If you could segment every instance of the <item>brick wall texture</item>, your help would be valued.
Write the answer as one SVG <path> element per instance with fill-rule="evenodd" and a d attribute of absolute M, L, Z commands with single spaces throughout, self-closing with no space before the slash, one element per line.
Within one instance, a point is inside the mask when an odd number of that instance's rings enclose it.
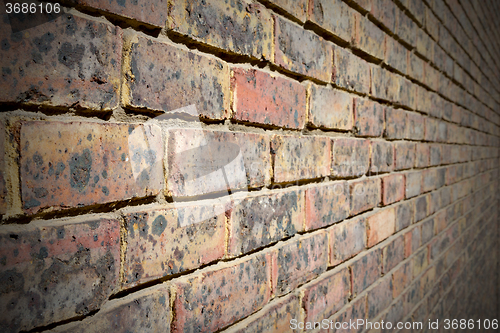
<path fill-rule="evenodd" d="M 17 32 L 11 30 L 8 14 L 3 14 L 0 32 L 0 218 L 0 332 L 300 332 L 312 329 L 290 329 L 290 321 L 305 322 L 364 320 L 375 322 L 424 322 L 422 329 L 348 329 L 343 331 L 434 331 L 427 322 L 439 320 L 441 332 L 444 319 L 484 320 L 500 319 L 499 237 L 500 65 L 500 3 L 493 0 L 168 0 L 121 1 L 63 0 L 64 14 L 49 22 Z M 216 165 L 214 160 L 231 156 L 235 146 L 239 163 Z M 313 330 L 333 333 L 334 327 Z M 225 179 L 239 173 L 238 180 Z"/>

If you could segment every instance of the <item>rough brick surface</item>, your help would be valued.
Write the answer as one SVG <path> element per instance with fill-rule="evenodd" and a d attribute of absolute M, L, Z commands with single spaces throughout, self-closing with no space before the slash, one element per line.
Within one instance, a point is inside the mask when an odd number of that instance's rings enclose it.
<path fill-rule="evenodd" d="M 385 208 L 379 211 L 373 215 L 367 218 L 367 246 L 371 247 L 387 238 L 395 232 L 396 213 L 394 208 L 392 207 L 390 208 Z"/>
<path fill-rule="evenodd" d="M 354 296 L 360 293 L 368 287 L 373 283 L 380 277 L 381 271 L 381 267 L 380 250 L 374 250 L 370 252 L 365 254 L 359 259 L 354 262 L 350 265 L 351 269 L 352 279 L 352 292 Z"/>
<path fill-rule="evenodd" d="M 366 223 L 364 218 L 358 217 L 335 225 L 328 231 L 329 243 L 330 265 L 333 266 L 339 264 L 360 252 L 366 247 Z"/>
<path fill-rule="evenodd" d="M 383 205 L 387 205 L 404 199 L 405 195 L 405 177 L 401 174 L 393 174 L 382 178 L 382 201 Z"/>
<path fill-rule="evenodd" d="M 368 172 L 370 160 L 370 144 L 368 140 L 348 138 L 338 138 L 333 140 L 332 153 L 332 174 L 336 177 L 349 177 L 362 176 Z"/>
<path fill-rule="evenodd" d="M 0 215 L 5 214 L 8 207 L 7 203 L 8 197 L 7 199 L 7 195 L 6 182 L 5 181 L 7 166 L 4 158 L 0 163 Z M 5 146 L 6 144 L 6 137 L 5 126 L 3 122 L 0 122 L 0 156 L 6 156 Z"/>
<path fill-rule="evenodd" d="M 370 91 L 370 67 L 367 62 L 348 51 L 342 48 L 336 47 L 334 49 L 334 64 L 332 82 L 336 85 L 343 88 L 361 93 L 368 94 Z"/>
<path fill-rule="evenodd" d="M 309 93 L 310 95 L 308 120 L 313 126 L 330 129 L 351 130 L 353 125 L 353 97 L 349 94 L 343 91 L 329 89 L 314 85 L 312 85 Z"/>
<path fill-rule="evenodd" d="M 349 216 L 350 202 L 349 188 L 346 181 L 341 181 L 317 186 L 313 186 L 306 189 L 305 198 L 305 212 L 306 210 L 305 224 L 306 230 L 311 230 L 327 226 L 339 221 L 343 220 Z"/>
<path fill-rule="evenodd" d="M 335 36 L 349 42 L 355 38 L 355 12 L 345 3 L 339 0 L 330 1 L 322 0 L 313 0 L 309 2 L 308 13 L 308 19 Z"/>
<path fill-rule="evenodd" d="M 369 179 L 371 178 L 357 181 L 351 181 L 349 184 L 350 188 L 351 200 L 351 207 L 350 214 L 355 215 L 357 214 L 375 207 L 380 203 L 381 199 L 381 179 Z"/>
<path fill-rule="evenodd" d="M 381 172 L 385 172 L 392 171 L 394 166 L 394 147 L 392 143 L 383 141 L 371 141 L 371 163 L 370 172 L 376 174 Z"/>
<path fill-rule="evenodd" d="M 379 104 L 375 102 L 365 99 L 357 98 L 354 101 L 355 104 L 354 109 L 355 109 L 354 114 L 354 126 L 355 126 L 357 135 L 362 136 L 371 136 L 376 137 L 382 135 L 384 128 L 384 108 Z"/>
<path fill-rule="evenodd" d="M 354 45 L 358 48 L 367 53 L 371 56 L 380 59 L 384 59 L 384 51 L 385 37 L 383 31 L 365 17 L 358 15 L 356 17 L 356 23 Z"/>

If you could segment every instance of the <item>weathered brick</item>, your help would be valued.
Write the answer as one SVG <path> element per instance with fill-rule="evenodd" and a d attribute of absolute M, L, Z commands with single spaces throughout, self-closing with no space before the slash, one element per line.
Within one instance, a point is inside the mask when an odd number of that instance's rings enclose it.
<path fill-rule="evenodd" d="M 351 199 L 351 205 L 350 214 L 351 216 L 356 215 L 362 212 L 373 208 L 377 206 L 381 201 L 381 180 L 378 178 L 373 179 L 371 178 L 367 178 L 362 180 L 349 182 Z"/>
<path fill-rule="evenodd" d="M 354 101 L 354 124 L 356 135 L 361 136 L 372 136 L 376 137 L 382 135 L 384 128 L 384 110 L 383 106 L 373 101 L 367 99 L 355 98 Z"/>
<path fill-rule="evenodd" d="M 333 140 L 332 155 L 332 174 L 336 177 L 349 177 L 362 176 L 368 172 L 370 161 L 370 143 L 368 140 L 349 138 L 337 138 Z"/>
<path fill-rule="evenodd" d="M 166 112 L 175 110 L 188 113 L 192 116 L 216 119 L 223 119 L 228 116 L 230 97 L 229 68 L 227 64 L 217 59 L 179 48 L 171 45 L 130 33 L 126 35 L 124 58 L 127 65 L 123 83 L 122 103 L 124 107 L 136 109 L 146 109 Z M 195 105 L 191 110 L 183 107 Z"/>
<path fill-rule="evenodd" d="M 347 42 L 349 42 L 353 40 L 355 36 L 355 11 L 342 1 L 338 0 L 329 1 L 325 0 L 312 0 L 309 2 L 308 13 L 308 20 L 318 25 L 329 33 Z"/>
<path fill-rule="evenodd" d="M 409 231 L 404 235 L 405 241 L 404 253 L 406 258 L 410 257 L 411 255 L 417 251 L 421 244 L 421 228 L 422 227 L 418 226 Z"/>
<path fill-rule="evenodd" d="M 390 107 L 385 107 L 385 124 L 386 122 L 385 131 L 385 136 L 390 139 L 404 139 L 407 132 L 406 126 L 407 118 L 407 112 L 401 109 L 394 109 Z"/>
<path fill-rule="evenodd" d="M 402 77 L 379 66 L 371 66 L 371 93 L 374 97 L 386 100 L 393 102 L 400 102 L 400 97 L 401 83 L 403 79 Z"/>
<path fill-rule="evenodd" d="M 274 16 L 275 28 L 274 46 L 275 56 L 275 63 L 286 70 L 304 75 L 326 82 L 331 80 L 333 53 L 332 45 L 325 41 L 320 37 L 310 31 L 304 30 L 298 25 L 278 16 Z"/>
<path fill-rule="evenodd" d="M 261 4 L 244 0 L 233 1 L 230 6 L 224 2 L 216 0 L 208 0 L 203 3 L 195 2 L 188 0 L 182 0 L 169 4 L 167 28 L 180 34 L 187 35 L 193 39 L 224 50 L 241 55 L 245 55 L 259 59 L 273 60 L 273 22 L 270 12 Z"/>
<path fill-rule="evenodd" d="M 416 46 L 416 38 L 417 24 L 404 13 L 400 10 L 396 9 L 399 13 L 397 23 L 397 27 L 396 32 L 398 36 L 402 38 L 404 42 L 412 46 Z"/>
<path fill-rule="evenodd" d="M 388 244 L 382 250 L 383 263 L 382 264 L 382 272 L 385 274 L 392 270 L 395 267 L 402 261 L 405 259 L 405 254 L 403 250 L 404 248 L 404 236 L 399 236 Z"/>
<path fill-rule="evenodd" d="M 298 129 L 304 126 L 306 114 L 306 90 L 304 86 L 295 81 L 283 78 L 278 76 L 274 77 L 266 72 L 254 69 L 233 68 L 231 83 L 233 94 L 233 118 L 239 121 L 263 124 L 281 127 Z"/>
<path fill-rule="evenodd" d="M 25 226 L 21 229 L 9 226 L 2 228 L 0 235 L 0 256 L 3 262 L 0 274 L 2 278 L 2 294 L 0 324 L 2 331 L 6 331 L 30 330 L 35 327 L 48 325 L 53 323 L 88 314 L 92 311 L 99 309 L 109 296 L 117 290 L 120 267 L 120 224 L 118 220 L 94 216 L 92 217 L 80 217 L 68 220 L 46 221 Z"/>
<path fill-rule="evenodd" d="M 368 94 L 370 91 L 370 66 L 366 61 L 343 48 L 339 47 L 334 47 L 334 62 L 332 82 L 336 85 L 343 88 L 361 93 Z"/>
<path fill-rule="evenodd" d="M 90 205 L 158 194 L 163 187 L 163 149 L 160 127 L 153 125 L 83 122 L 30 121 L 21 123 L 20 136 L 21 166 L 20 170 L 23 208 L 26 213 L 34 213 L 46 208 L 53 209 L 69 208 L 84 205 Z"/>
<path fill-rule="evenodd" d="M 328 318 L 342 308 L 346 304 L 348 303 L 348 298 L 350 295 L 350 276 L 349 269 L 346 267 L 339 270 L 334 270 L 322 275 L 318 280 L 304 288 L 302 302 L 305 312 L 305 321 L 319 321 Z"/>
<path fill-rule="evenodd" d="M 407 73 L 407 54 L 409 51 L 401 44 L 390 36 L 386 35 L 385 38 L 385 42 L 384 61 L 390 66 L 402 73 L 405 74 Z"/>
<path fill-rule="evenodd" d="M 364 326 L 362 325 L 357 326 L 358 330 L 349 329 L 349 323 L 354 322 L 358 319 L 366 319 L 366 296 L 363 296 L 352 301 L 349 306 L 338 312 L 330 318 L 334 324 L 334 328 L 330 331 L 333 333 L 344 333 L 353 332 L 358 333 L 362 332 Z M 335 323 L 341 323 L 340 327 L 335 328 Z"/>
<path fill-rule="evenodd" d="M 412 261 L 413 275 L 414 278 L 425 270 L 428 266 L 428 249 L 429 248 L 425 247 L 417 253 L 412 257 Z"/>
<path fill-rule="evenodd" d="M 271 147 L 274 159 L 274 181 L 278 183 L 283 182 L 288 182 L 301 179 L 309 179 L 322 177 L 330 174 L 331 158 L 331 142 L 329 138 L 325 137 L 304 137 L 273 135 L 271 142 Z"/>
<path fill-rule="evenodd" d="M 414 211 L 413 202 L 411 201 L 405 201 L 394 208 L 396 208 L 396 231 L 399 231 L 408 227 L 413 221 L 413 209 Z"/>
<path fill-rule="evenodd" d="M 437 141 L 438 132 L 437 129 L 438 125 L 438 121 L 436 119 L 430 118 L 425 118 L 425 122 L 424 139 L 427 141 Z"/>
<path fill-rule="evenodd" d="M 407 127 L 406 125 L 407 131 L 406 137 L 407 139 L 416 140 L 422 140 L 424 137 L 424 117 L 416 113 L 412 112 L 408 112 L 407 117 Z"/>
<path fill-rule="evenodd" d="M 285 189 L 285 190 L 270 194 L 251 195 L 243 194 L 243 198 L 235 197 L 233 207 L 229 215 L 229 234 L 228 251 L 229 255 L 234 256 L 243 254 L 288 237 L 292 236 L 298 232 L 302 231 L 305 219 L 305 207 L 304 191 L 293 189 Z"/>
<path fill-rule="evenodd" d="M 415 84 L 409 80 L 405 78 L 400 78 L 399 83 L 400 81 L 399 103 L 407 106 L 411 108 L 412 109 L 417 109 L 417 104 L 418 102 L 417 97 L 418 85 Z"/>
<path fill-rule="evenodd" d="M 350 197 L 347 182 L 343 181 L 323 184 L 316 186 L 312 186 L 306 189 L 305 198 L 305 209 L 306 213 L 305 222 L 305 230 L 311 230 L 327 226 L 339 221 L 343 220 L 348 217 L 350 206 Z"/>
<path fill-rule="evenodd" d="M 383 31 L 379 28 L 366 17 L 360 15 L 356 15 L 356 25 L 354 42 L 354 46 L 359 49 L 365 52 L 371 56 L 380 59 L 384 59 L 384 45 L 385 39 Z"/>
<path fill-rule="evenodd" d="M 193 332 L 206 330 L 215 331 L 251 314 L 265 305 L 271 297 L 270 281 L 271 277 L 271 253 L 260 253 L 253 256 L 236 261 L 226 265 L 216 266 L 193 275 L 189 275 L 172 281 L 172 285 L 176 288 L 176 294 L 173 303 L 173 310 L 176 315 L 172 323 L 172 332 Z"/>
<path fill-rule="evenodd" d="M 417 143 L 416 146 L 416 152 L 415 167 L 419 168 L 426 167 L 430 165 L 430 145 L 429 145 L 425 143 Z"/>
<path fill-rule="evenodd" d="M 410 198 L 418 195 L 422 193 L 422 171 L 414 171 L 406 174 L 405 175 L 405 198 Z"/>
<path fill-rule="evenodd" d="M 392 275 L 393 295 L 394 298 L 397 298 L 402 292 L 409 284 L 412 280 L 411 271 L 412 273 L 411 261 L 406 261 L 403 265 L 399 266 L 397 270 L 394 271 Z"/>
<path fill-rule="evenodd" d="M 385 278 L 378 282 L 376 286 L 368 292 L 367 297 L 367 308 L 368 310 L 367 317 L 369 320 L 374 318 L 385 309 L 387 308 L 392 301 L 393 291 L 392 282 L 390 278 Z"/>
<path fill-rule="evenodd" d="M 421 223 L 421 238 L 422 244 L 426 244 L 427 243 L 433 238 L 434 234 L 434 220 L 433 218 L 429 218 Z"/>
<path fill-rule="evenodd" d="M 425 62 L 414 53 L 408 52 L 408 63 L 407 67 L 408 75 L 412 78 L 417 80 L 423 83 L 424 82 L 426 77 L 425 72 Z"/>
<path fill-rule="evenodd" d="M 396 216 L 394 206 L 389 208 L 385 208 L 368 217 L 367 220 L 367 246 L 371 247 L 386 239 L 395 232 L 395 223 Z"/>
<path fill-rule="evenodd" d="M 401 170 L 413 168 L 415 164 L 415 154 L 416 148 L 415 150 L 416 145 L 415 143 L 407 142 L 394 142 L 395 156 L 395 161 L 394 170 Z"/>
<path fill-rule="evenodd" d="M 360 293 L 376 281 L 380 277 L 381 273 L 381 254 L 379 249 L 371 251 L 365 254 L 359 259 L 354 262 L 350 265 L 352 277 L 352 296 L 354 297 Z"/>
<path fill-rule="evenodd" d="M 382 201 L 383 205 L 387 205 L 404 199 L 405 195 L 405 179 L 403 174 L 392 174 L 382 178 Z"/>
<path fill-rule="evenodd" d="M 366 222 L 364 218 L 359 217 L 357 218 L 351 219 L 335 225 L 330 228 L 328 232 L 329 242 L 330 265 L 333 266 L 337 265 L 359 253 L 366 248 Z"/>
<path fill-rule="evenodd" d="M 329 88 L 313 85 L 310 86 L 310 98 L 308 114 L 308 119 L 311 124 L 316 127 L 331 129 L 351 130 L 353 126 L 353 97 L 349 94 L 340 90 L 333 90 Z"/>
<path fill-rule="evenodd" d="M 8 24 L 3 24 L 0 30 L 0 38 L 3 46 L 0 51 L 2 71 L 2 89 L 0 89 L 0 102 L 17 103 L 55 107 L 71 107 L 89 109 L 99 111 L 110 111 L 118 106 L 120 86 L 121 53 L 122 49 L 122 29 L 106 23 L 92 20 L 71 14 L 65 14 L 44 24 L 43 29 L 31 29 L 29 33 L 22 31 L 11 33 Z"/>
<path fill-rule="evenodd" d="M 7 202 L 8 202 L 6 184 L 5 180 L 6 176 L 6 168 L 7 166 L 5 161 L 6 151 L 5 153 L 6 135 L 6 129 L 4 123 L 4 119 L 0 119 L 0 156 L 4 156 L 0 162 L 0 216 L 6 213 L 8 205 Z"/>
<path fill-rule="evenodd" d="M 308 0 L 268 0 L 269 3 L 278 7 L 302 22 L 305 22 L 307 18 Z"/>
<path fill-rule="evenodd" d="M 167 159 L 166 163 L 167 175 L 167 189 L 170 196 L 183 197 L 199 195 L 217 192 L 227 192 L 228 188 L 237 189 L 262 186 L 270 183 L 271 173 L 270 142 L 269 136 L 263 134 L 251 133 L 216 131 L 200 129 L 169 129 L 167 141 Z M 220 150 L 228 152 L 221 155 Z"/>
<path fill-rule="evenodd" d="M 433 53 L 434 49 L 433 44 L 435 43 L 426 32 L 422 29 L 418 29 L 416 32 L 416 51 L 428 59 L 431 60 L 435 57 Z"/>
<path fill-rule="evenodd" d="M 392 143 L 384 141 L 371 141 L 371 160 L 370 173 L 388 172 L 393 170 L 394 162 L 394 147 Z"/>
<path fill-rule="evenodd" d="M 273 282 L 273 293 L 277 296 L 283 295 L 294 289 L 298 286 L 311 280 L 325 271 L 328 263 L 328 253 L 324 250 L 328 247 L 327 234 L 323 231 L 319 231 L 314 233 L 303 236 L 297 239 L 293 239 L 277 248 L 273 253 L 274 259 L 272 284 Z"/>
<path fill-rule="evenodd" d="M 136 210 L 125 213 L 125 228 L 127 232 L 127 245 L 125 250 L 124 275 L 123 288 L 129 288 L 153 280 L 196 268 L 223 257 L 225 252 L 225 235 L 226 231 L 225 220 L 226 202 L 216 200 L 205 202 L 185 204 L 178 203 L 170 206 L 154 206 L 144 210 Z M 184 237 L 187 233 L 188 237 Z"/>
<path fill-rule="evenodd" d="M 427 201 L 428 197 L 426 196 L 422 196 L 415 199 L 415 212 L 414 221 L 417 222 L 428 216 L 428 205 Z"/>

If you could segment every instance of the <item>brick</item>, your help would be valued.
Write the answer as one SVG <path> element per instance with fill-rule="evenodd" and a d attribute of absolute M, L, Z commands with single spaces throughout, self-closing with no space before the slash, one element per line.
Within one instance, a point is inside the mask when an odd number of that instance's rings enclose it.
<path fill-rule="evenodd" d="M 409 142 L 394 142 L 395 158 L 394 170 L 401 170 L 413 168 L 415 164 L 415 158 L 416 144 Z"/>
<path fill-rule="evenodd" d="M 224 333 L 264 332 L 270 332 L 279 333 L 290 329 L 291 320 L 299 318 L 301 309 L 300 300 L 298 296 L 293 293 L 282 298 L 277 299 L 277 302 L 271 303 L 262 309 L 262 310 L 224 331 Z"/>
<path fill-rule="evenodd" d="M 368 320 L 373 319 L 380 313 L 389 306 L 392 301 L 393 291 L 392 282 L 390 278 L 385 278 L 378 282 L 376 286 L 367 293 L 367 307 L 368 311 L 367 316 Z"/>
<path fill-rule="evenodd" d="M 428 216 L 428 209 L 427 196 L 422 196 L 415 199 L 415 215 L 414 219 L 416 223 L 417 222 Z"/>
<path fill-rule="evenodd" d="M 98 204 L 137 197 L 143 197 L 158 194 L 163 186 L 163 151 L 160 127 L 153 125 L 83 122 L 29 121 L 22 122 L 20 132 L 21 166 L 20 170 L 23 208 L 26 213 L 34 213 L 46 208 L 54 210 L 86 205 Z"/>
<path fill-rule="evenodd" d="M 274 77 L 268 73 L 258 70 L 253 69 L 233 68 L 231 83 L 233 94 L 233 119 L 238 121 L 249 122 L 288 128 L 298 129 L 304 126 L 306 114 L 306 90 L 304 86 L 295 81 L 283 78 L 278 76 Z"/>
<path fill-rule="evenodd" d="M 6 185 L 5 181 L 6 175 L 6 168 L 7 166 L 5 162 L 5 156 L 7 156 L 5 151 L 6 137 L 6 129 L 4 123 L 4 119 L 0 119 L 0 156 L 4 156 L 0 162 L 0 216 L 7 212 L 8 205 L 8 201 Z"/>
<path fill-rule="evenodd" d="M 356 27 L 355 32 L 354 47 L 358 48 L 371 56 L 378 59 L 384 59 L 384 35 L 383 31 L 365 17 L 357 14 L 355 25 Z"/>
<path fill-rule="evenodd" d="M 425 118 L 425 122 L 424 139 L 427 141 L 437 141 L 438 132 L 437 129 L 438 125 L 438 121 L 436 119 L 430 118 Z"/>
<path fill-rule="evenodd" d="M 405 248 L 404 252 L 405 254 L 405 258 L 407 258 L 417 251 L 421 244 L 421 227 L 420 226 L 414 228 L 408 232 L 404 235 L 405 241 Z"/>
<path fill-rule="evenodd" d="M 178 203 L 170 206 L 155 206 L 145 210 L 135 210 L 124 215 L 125 225 L 127 232 L 127 244 L 125 252 L 123 288 L 129 288 L 150 281 L 196 268 L 222 258 L 225 252 L 225 235 L 226 231 L 225 220 L 226 202 L 216 200 L 205 202 L 185 204 Z"/>
<path fill-rule="evenodd" d="M 359 259 L 354 262 L 350 265 L 352 277 L 352 297 L 354 297 L 370 286 L 372 284 L 380 277 L 381 273 L 381 255 L 380 250 L 375 250 L 365 254 Z"/>
<path fill-rule="evenodd" d="M 416 32 L 416 50 L 422 55 L 431 61 L 434 57 L 433 50 L 434 50 L 433 43 L 435 43 L 425 31 L 419 28 Z"/>
<path fill-rule="evenodd" d="M 394 298 L 397 298 L 407 286 L 408 286 L 412 279 L 411 273 L 412 271 L 411 265 L 411 261 L 406 261 L 403 265 L 399 266 L 397 270 L 394 271 L 392 275 L 393 295 Z"/>
<path fill-rule="evenodd" d="M 329 317 L 335 313 L 348 303 L 348 298 L 350 295 L 350 274 L 348 268 L 346 267 L 340 270 L 335 270 L 322 275 L 321 277 L 312 284 L 304 288 L 302 302 L 305 312 L 305 321 L 308 322 L 320 321 Z"/>
<path fill-rule="evenodd" d="M 413 278 L 414 278 L 424 271 L 428 266 L 428 251 L 427 247 L 425 247 L 417 253 L 415 255 L 412 259 L 413 274 Z"/>
<path fill-rule="evenodd" d="M 176 288 L 176 294 L 173 303 L 173 310 L 175 314 L 172 324 L 172 332 L 192 332 L 204 330 L 216 331 L 249 315 L 263 307 L 269 301 L 271 294 L 270 282 L 271 276 L 271 253 L 260 253 L 253 256 L 242 259 L 227 265 L 216 266 L 193 275 L 189 275 L 172 281 L 172 285 Z"/>
<path fill-rule="evenodd" d="M 354 322 L 358 319 L 366 319 L 366 296 L 363 296 L 352 301 L 347 307 L 340 311 L 335 314 L 331 319 L 333 323 L 349 323 Z M 349 329 L 349 326 L 345 324 L 339 328 L 337 330 L 334 325 L 333 333 L 345 333 L 352 332 L 361 333 L 364 327 L 363 325 L 359 325 L 357 330 Z"/>
<path fill-rule="evenodd" d="M 405 78 L 400 78 L 399 83 L 400 81 L 399 103 L 407 106 L 411 108 L 412 109 L 417 109 L 417 97 L 418 85 L 417 85 Z"/>
<path fill-rule="evenodd" d="M 224 119 L 228 116 L 230 98 L 229 67 L 223 62 L 212 57 L 207 57 L 194 52 L 178 48 L 173 45 L 156 41 L 130 33 L 125 37 L 124 68 L 126 72 L 124 77 L 122 103 L 125 108 L 153 110 L 165 112 L 169 111 L 186 112 L 192 116 L 215 119 Z M 195 111 L 182 107 L 194 105 Z M 170 91 L 166 95 L 164 91 Z"/>
<path fill-rule="evenodd" d="M 303 230 L 303 226 L 306 216 L 304 206 L 305 206 L 304 191 L 292 189 L 287 189 L 275 193 L 260 195 L 249 195 L 244 193 L 242 198 L 235 197 L 233 207 L 228 215 L 229 219 L 229 228 L 228 255 L 235 256 L 243 254 L 294 235 Z"/>
<path fill-rule="evenodd" d="M 396 28 L 398 9 L 394 2 L 390 0 L 375 0 L 377 1 L 372 1 L 371 5 L 371 9 L 370 13 L 387 28 L 392 32 L 395 32 Z"/>
<path fill-rule="evenodd" d="M 390 107 L 385 107 L 385 124 L 386 122 L 385 131 L 385 136 L 389 139 L 404 139 L 407 132 L 406 125 L 407 118 L 407 114 L 404 110 L 400 109 L 394 109 Z"/>
<path fill-rule="evenodd" d="M 355 218 L 335 225 L 330 228 L 328 232 L 329 244 L 330 265 L 333 266 L 337 265 L 354 256 L 366 248 L 366 222 L 364 218 Z"/>
<path fill-rule="evenodd" d="M 371 162 L 370 173 L 388 172 L 393 170 L 394 162 L 394 147 L 392 143 L 384 141 L 371 141 Z"/>
<path fill-rule="evenodd" d="M 407 133 L 406 137 L 407 139 L 416 140 L 422 140 L 424 137 L 424 117 L 416 113 L 410 112 L 407 115 Z"/>
<path fill-rule="evenodd" d="M 0 319 L 2 331 L 28 330 L 79 316 L 84 316 L 100 308 L 110 295 L 117 291 L 120 268 L 120 221 L 103 217 L 94 216 L 90 217 L 80 217 L 66 220 L 38 221 L 41 223 L 26 225 L 21 229 L 5 225 L 0 234 L 0 256 L 2 260 L 2 267 L 0 273 L 2 277 L 2 301 L 0 305 L 2 312 Z"/>
<path fill-rule="evenodd" d="M 280 8 L 286 12 L 302 22 L 305 22 L 307 18 L 307 13 L 308 1 L 306 0 L 268 0 L 268 2 Z"/>
<path fill-rule="evenodd" d="M 399 95 L 401 88 L 402 77 L 381 67 L 377 66 L 371 66 L 371 93 L 374 97 L 386 100 L 397 103 L 401 100 Z"/>
<path fill-rule="evenodd" d="M 368 140 L 349 138 L 337 138 L 333 140 L 332 155 L 332 174 L 336 177 L 351 177 L 362 176 L 368 172 L 370 161 L 370 143 Z"/>
<path fill-rule="evenodd" d="M 240 55 L 244 55 L 259 59 L 273 60 L 273 24 L 271 15 L 263 5 L 245 0 L 232 1 L 231 6 L 217 0 L 208 0 L 203 3 L 193 2 L 189 0 L 181 0 L 169 5 L 167 29 L 185 35 L 197 41 Z"/>
<path fill-rule="evenodd" d="M 304 30 L 296 24 L 274 15 L 275 29 L 274 47 L 275 51 L 275 63 L 286 70 L 327 82 L 331 80 L 333 53 L 332 46 L 320 37 L 310 31 Z"/>
<path fill-rule="evenodd" d="M 421 238 L 422 244 L 426 244 L 427 243 L 433 238 L 434 234 L 434 220 L 433 218 L 429 218 L 429 219 L 421 223 Z"/>
<path fill-rule="evenodd" d="M 373 208 L 377 206 L 381 201 L 381 180 L 377 178 L 373 179 L 371 178 L 367 178 L 362 180 L 349 182 L 351 198 L 351 204 L 350 215 L 352 216 Z"/>
<path fill-rule="evenodd" d="M 0 102 L 17 103 L 50 107 L 70 107 L 88 109 L 98 111 L 110 111 L 118 106 L 120 83 L 122 36 L 121 29 L 103 22 L 94 21 L 70 14 L 65 14 L 45 24 L 43 29 L 32 29 L 28 35 L 23 31 L 12 33 L 5 23 L 0 30 L 0 39 L 4 46 L 0 51 L 2 62 L 2 88 L 0 92 Z"/>
<path fill-rule="evenodd" d="M 405 254 L 403 250 L 404 248 L 404 236 L 399 236 L 382 249 L 382 255 L 383 259 L 382 268 L 382 273 L 386 274 L 399 264 L 399 263 L 405 259 Z"/>
<path fill-rule="evenodd" d="M 383 205 L 387 205 L 404 199 L 405 195 L 405 180 L 404 175 L 400 174 L 392 174 L 382 178 L 382 201 Z"/>
<path fill-rule="evenodd" d="M 367 218 L 367 246 L 371 247 L 386 239 L 395 232 L 395 210 L 392 206 L 391 208 L 386 208 L 379 211 Z"/>
<path fill-rule="evenodd" d="M 425 74 L 425 62 L 414 53 L 412 53 L 408 52 L 408 66 L 407 64 L 408 75 L 412 78 L 424 83 L 426 77 Z"/>
<path fill-rule="evenodd" d="M 420 288 L 420 282 L 421 281 L 417 280 L 410 285 L 408 289 L 402 296 L 403 304 L 402 305 L 404 315 L 409 314 L 412 309 L 414 309 L 421 299 L 420 296 L 419 292 Z"/>
<path fill-rule="evenodd" d="M 168 194 L 175 197 L 186 197 L 217 192 L 225 192 L 229 189 L 246 189 L 250 187 L 258 187 L 270 183 L 271 173 L 270 145 L 269 136 L 255 133 L 230 132 L 199 129 L 168 129 L 167 134 L 167 159 L 166 163 L 167 175 L 167 186 Z M 220 150 L 227 151 L 227 154 L 220 154 Z"/>
<path fill-rule="evenodd" d="M 97 314 L 78 321 L 57 327 L 50 331 L 56 333 L 68 332 L 83 333 L 91 331 L 94 332 L 104 332 L 109 331 L 123 333 L 130 331 L 142 332 L 150 330 L 155 331 L 170 332 L 171 314 L 169 299 L 170 295 L 168 289 L 164 284 L 157 286 L 128 295 L 118 300 L 112 300 L 104 304 Z"/>
<path fill-rule="evenodd" d="M 406 174 L 405 175 L 405 198 L 410 198 L 418 195 L 422 193 L 422 171 L 414 171 Z"/>
<path fill-rule="evenodd" d="M 274 161 L 274 181 L 278 183 L 283 182 L 287 182 L 302 179 L 312 179 L 326 176 L 330 174 L 331 158 L 331 146 L 330 139 L 325 137 L 302 137 L 274 135 L 271 141 L 271 145 Z"/>
<path fill-rule="evenodd" d="M 441 154 L 442 148 L 441 150 L 441 145 L 434 144 L 432 145 L 433 144 L 429 145 L 429 155 L 430 153 L 429 160 L 429 165 L 432 166 L 436 166 L 440 164 L 441 164 Z"/>
<path fill-rule="evenodd" d="M 324 184 L 316 186 L 312 186 L 306 189 L 305 198 L 305 212 L 306 210 L 305 227 L 306 230 L 311 230 L 331 225 L 336 222 L 343 220 L 348 217 L 350 206 L 350 197 L 347 182 L 343 181 Z"/>
<path fill-rule="evenodd" d="M 305 235 L 297 239 L 293 239 L 274 250 L 273 254 L 275 262 L 273 264 L 273 276 L 272 280 L 273 286 L 273 291 L 276 296 L 283 295 L 293 290 L 298 286 L 311 280 L 325 271 L 328 263 L 328 253 L 324 250 L 327 246 L 327 233 L 320 231 L 311 234 Z"/>
<path fill-rule="evenodd" d="M 385 63 L 402 73 L 405 74 L 407 73 L 407 54 L 409 51 L 401 44 L 390 36 L 386 35 L 385 38 L 385 42 L 384 59 Z"/>
<path fill-rule="evenodd" d="M 416 46 L 416 38 L 417 24 L 412 21 L 409 17 L 400 10 L 395 10 L 399 12 L 397 23 L 397 27 L 396 32 L 399 37 L 406 43 L 412 46 Z"/>
<path fill-rule="evenodd" d="M 343 88 L 361 93 L 368 94 L 370 91 L 370 66 L 366 61 L 343 48 L 339 47 L 334 47 L 334 62 L 332 82 L 336 85 Z"/>
<path fill-rule="evenodd" d="M 429 145 L 425 143 L 417 143 L 416 146 L 416 152 L 415 167 L 420 168 L 426 167 L 430 165 L 430 145 Z"/>
<path fill-rule="evenodd" d="M 382 135 L 384 128 L 384 109 L 381 105 L 368 99 L 354 98 L 354 123 L 355 131 L 356 135 L 361 136 L 372 136 L 376 137 Z"/>
<path fill-rule="evenodd" d="M 326 1 L 328 0 L 312 0 L 309 2 L 308 13 L 308 20 L 319 26 L 328 32 L 345 41 L 349 42 L 353 40 L 355 36 L 355 12 L 346 4 L 340 0 Z"/>
<path fill-rule="evenodd" d="M 311 85 L 310 90 L 310 98 L 308 114 L 308 121 L 315 127 L 331 129 L 351 130 L 353 126 L 353 97 L 349 94 L 343 91 L 330 89 L 325 87 Z"/>
<path fill-rule="evenodd" d="M 404 201 L 404 202 L 397 206 L 396 207 L 396 232 L 406 228 L 413 222 L 413 209 L 414 211 L 413 202 L 411 201 Z"/>

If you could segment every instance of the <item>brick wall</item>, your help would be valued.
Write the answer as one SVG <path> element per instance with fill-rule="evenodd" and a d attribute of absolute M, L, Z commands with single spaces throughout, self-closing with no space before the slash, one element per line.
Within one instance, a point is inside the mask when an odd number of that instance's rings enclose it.
<path fill-rule="evenodd" d="M 424 322 L 423 331 L 429 331 L 428 319 L 499 319 L 499 276 L 498 189 L 500 105 L 499 23 L 500 7 L 494 0 L 261 0 L 177 0 L 120 1 L 64 0 L 65 14 L 47 23 L 12 33 L 7 15 L 2 13 L 1 39 L 0 136 L 0 331 L 112 332 L 290 332 L 290 321 L 313 322 L 329 319 L 335 322 L 364 319 L 374 322 Z M 236 146 L 240 164 L 213 178 L 196 168 L 228 154 Z M 208 139 L 218 151 L 195 150 Z M 225 179 L 241 172 L 235 182 Z"/>

